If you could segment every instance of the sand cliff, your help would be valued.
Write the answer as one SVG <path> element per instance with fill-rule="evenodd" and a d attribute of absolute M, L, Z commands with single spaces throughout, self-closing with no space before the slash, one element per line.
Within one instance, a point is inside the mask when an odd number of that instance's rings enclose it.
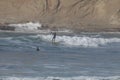
<path fill-rule="evenodd" d="M 0 24 L 13 23 L 20 23 L 30 21 L 36 22 L 40 22 L 45 25 L 52 27 L 64 27 L 68 28 L 77 29 L 85 31 L 119 31 L 120 21 L 120 0 L 0 0 Z"/>

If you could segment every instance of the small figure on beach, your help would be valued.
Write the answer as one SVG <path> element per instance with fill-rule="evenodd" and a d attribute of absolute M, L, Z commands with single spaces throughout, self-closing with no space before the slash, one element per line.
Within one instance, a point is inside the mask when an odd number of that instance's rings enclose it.
<path fill-rule="evenodd" d="M 52 32 L 53 38 L 52 37 L 52 42 L 55 43 L 56 36 L 56 32 Z"/>

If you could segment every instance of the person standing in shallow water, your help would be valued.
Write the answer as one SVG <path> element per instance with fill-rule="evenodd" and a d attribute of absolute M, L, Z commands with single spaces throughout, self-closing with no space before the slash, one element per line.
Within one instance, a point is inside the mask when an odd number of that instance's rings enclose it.
<path fill-rule="evenodd" d="M 56 36 L 56 32 L 53 32 L 52 35 L 53 35 L 52 42 L 55 43 Z"/>

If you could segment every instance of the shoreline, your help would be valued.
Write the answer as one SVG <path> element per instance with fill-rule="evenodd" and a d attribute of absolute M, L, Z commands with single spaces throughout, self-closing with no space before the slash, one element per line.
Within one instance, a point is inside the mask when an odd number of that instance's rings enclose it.
<path fill-rule="evenodd" d="M 29 22 L 30 23 L 20 24 L 16 24 L 8 25 L 10 24 L 4 25 L 0 25 L 0 33 L 14 33 L 29 34 L 51 34 L 49 33 L 54 32 L 62 34 L 107 34 L 105 33 L 110 34 L 120 34 L 120 29 L 118 28 L 92 28 L 88 27 L 90 28 L 85 28 L 81 29 L 80 27 L 73 27 L 75 28 L 71 27 L 70 28 L 66 27 L 54 27 L 46 26 L 41 24 Z"/>
<path fill-rule="evenodd" d="M 120 34 L 120 32 L 103 32 L 105 31 L 101 32 L 103 31 L 99 32 L 88 32 L 84 31 L 86 32 L 83 31 L 78 33 L 78 32 L 73 31 L 69 32 L 59 31 L 51 31 L 53 30 L 49 31 L 45 30 L 35 31 L 14 31 L 4 30 L 0 30 L 0 33 L 12 33 L 25 34 L 46 34 L 44 35 L 49 34 L 51 34 L 51 32 L 55 32 L 61 34 Z"/>

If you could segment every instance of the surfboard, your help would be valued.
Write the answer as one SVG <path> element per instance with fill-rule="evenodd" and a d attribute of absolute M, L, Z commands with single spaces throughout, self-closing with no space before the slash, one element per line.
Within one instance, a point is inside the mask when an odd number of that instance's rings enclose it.
<path fill-rule="evenodd" d="M 52 42 L 52 44 L 57 45 L 61 44 L 59 43 L 61 42 Z"/>

